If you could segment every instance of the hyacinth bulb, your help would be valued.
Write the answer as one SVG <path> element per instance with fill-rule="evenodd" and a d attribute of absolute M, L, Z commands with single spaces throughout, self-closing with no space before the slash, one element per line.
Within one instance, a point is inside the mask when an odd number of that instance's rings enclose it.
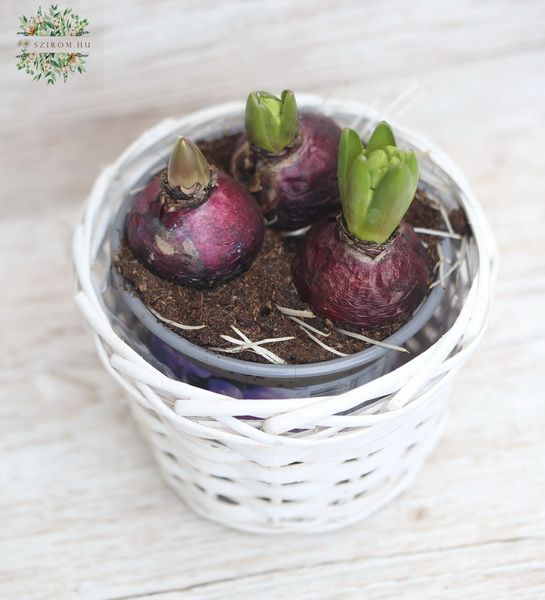
<path fill-rule="evenodd" d="M 340 205 L 340 200 L 337 185 L 337 158 L 341 129 L 331 118 L 315 113 L 299 114 L 294 93 L 285 89 L 279 98 L 267 92 L 252 92 L 248 98 L 245 117 L 245 132 L 240 138 L 231 159 L 231 171 L 234 177 L 245 184 L 253 194 L 271 226 L 280 229 L 295 230 L 315 222 L 324 216 L 337 210 Z"/>
<path fill-rule="evenodd" d="M 126 218 L 126 240 L 134 255 L 156 275 L 183 285 L 205 288 L 229 281 L 248 268 L 260 250 L 264 235 L 263 219 L 259 208 L 249 192 L 239 183 L 223 172 L 212 169 L 197 146 L 184 137 L 179 137 L 173 147 L 166 170 L 154 177 L 137 197 Z"/>
<path fill-rule="evenodd" d="M 409 318 L 427 293 L 430 268 L 428 256 L 420 239 L 411 226 L 401 221 L 414 197 L 418 182 L 418 165 L 414 153 L 400 150 L 390 127 L 384 122 L 377 125 L 365 149 L 357 132 L 348 128 L 343 130 L 339 147 L 338 182 L 342 205 L 342 218 L 326 221 L 313 226 L 304 238 L 293 263 L 294 281 L 300 296 L 317 315 L 342 325 L 359 328 L 373 328 L 403 322 Z"/>

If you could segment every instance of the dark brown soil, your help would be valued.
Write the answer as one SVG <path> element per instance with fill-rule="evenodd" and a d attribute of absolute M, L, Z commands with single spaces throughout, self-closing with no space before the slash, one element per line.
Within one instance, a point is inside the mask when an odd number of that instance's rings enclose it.
<path fill-rule="evenodd" d="M 218 139 L 210 141 L 201 141 L 197 144 L 209 162 L 217 167 L 217 168 L 226 172 L 230 172 L 230 159 L 236 142 L 240 136 L 240 132 L 235 134 L 225 135 Z"/>
<path fill-rule="evenodd" d="M 469 235 L 471 232 L 470 227 L 465 214 L 461 208 L 453 210 L 449 213 L 449 219 L 451 223 L 453 230 L 457 233 L 463 236 Z"/>
<path fill-rule="evenodd" d="M 232 348 L 231 344 L 221 338 L 222 334 L 238 338 L 230 326 L 235 326 L 254 341 L 272 338 L 294 336 L 293 340 L 269 344 L 267 348 L 292 365 L 331 360 L 338 357 L 313 342 L 294 322 L 277 310 L 276 305 L 302 310 L 308 308 L 299 298 L 292 281 L 291 265 L 297 242 L 292 238 L 282 238 L 277 231 L 267 230 L 263 249 L 248 271 L 227 284 L 208 290 L 199 290 L 183 287 L 164 280 L 150 273 L 132 254 L 124 243 L 114 261 L 120 273 L 145 304 L 167 319 L 188 325 L 207 325 L 201 330 L 183 331 L 183 336 L 191 342 L 204 346 Z M 440 213 L 432 207 L 422 194 L 418 193 L 405 219 L 414 226 L 445 229 Z M 318 329 L 331 335 L 322 339 L 328 345 L 342 352 L 349 354 L 363 350 L 368 344 L 337 333 L 330 322 L 316 318 L 305 321 Z M 209 161 L 220 169 L 227 170 L 232 147 L 238 135 L 224 137 L 216 142 L 201 143 L 200 146 Z M 388 327 L 359 332 L 378 341 L 386 338 L 402 326 L 401 322 Z M 436 238 L 426 236 L 431 266 L 437 261 Z M 259 355 L 248 351 L 228 356 L 256 362 L 268 362 Z M 179 335 L 179 328 L 171 327 Z"/>

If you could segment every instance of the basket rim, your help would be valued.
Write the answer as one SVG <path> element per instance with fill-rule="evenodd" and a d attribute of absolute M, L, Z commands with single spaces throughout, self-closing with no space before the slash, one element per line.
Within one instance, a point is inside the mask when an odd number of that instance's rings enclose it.
<path fill-rule="evenodd" d="M 125 343 L 113 330 L 109 323 L 90 275 L 97 251 L 93 238 L 93 232 L 100 217 L 100 201 L 106 188 L 115 178 L 117 172 L 130 157 L 145 150 L 157 136 L 173 128 L 180 128 L 196 121 L 204 121 L 223 112 L 243 109 L 243 102 L 227 102 L 189 114 L 181 119 L 167 119 L 148 130 L 123 152 L 119 158 L 99 175 L 86 202 L 80 224 L 76 228 L 73 247 L 77 287 L 75 297 L 76 303 L 94 332 L 97 343 L 104 343 L 112 349 L 111 369 L 116 368 L 120 374 L 146 386 L 151 386 L 179 398 L 190 398 L 202 404 L 200 415 L 206 414 L 206 407 L 211 408 L 210 401 L 226 415 L 240 415 L 258 413 L 268 413 L 262 432 L 265 436 L 281 433 L 321 415 L 333 415 L 361 401 L 362 396 L 378 397 L 395 391 L 394 401 L 388 405 L 388 415 L 382 414 L 366 415 L 370 419 L 376 421 L 376 417 L 393 417 L 403 412 L 414 395 L 418 393 L 435 372 L 447 373 L 468 357 L 482 336 L 488 318 L 498 259 L 497 247 L 481 207 L 472 192 L 465 178 L 456 165 L 428 140 L 397 124 L 392 126 L 416 147 L 423 147 L 460 188 L 462 205 L 473 230 L 478 259 L 478 267 L 461 311 L 451 328 L 425 351 L 400 367 L 370 382 L 339 395 L 301 399 L 241 400 L 199 388 L 169 377 L 159 371 Z M 349 100 L 324 100 L 316 96 L 298 94 L 300 107 L 322 108 L 353 111 L 375 121 L 385 117 L 381 112 L 362 103 Z M 190 410 L 180 410 L 179 404 L 192 401 L 179 400 L 174 409 L 163 403 L 164 412 L 181 425 L 187 423 L 192 415 Z M 448 356 L 457 345 L 461 347 L 454 356 Z M 471 335 L 466 335 L 466 327 L 471 322 Z"/>

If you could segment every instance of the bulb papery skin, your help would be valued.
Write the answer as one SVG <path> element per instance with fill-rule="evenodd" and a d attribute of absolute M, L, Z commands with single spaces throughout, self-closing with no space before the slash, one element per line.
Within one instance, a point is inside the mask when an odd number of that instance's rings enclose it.
<path fill-rule="evenodd" d="M 366 329 L 390 325 L 407 320 L 427 294 L 430 274 L 429 259 L 420 239 L 411 226 L 404 221 L 385 244 L 365 244 L 350 239 L 343 234 L 340 222 L 328 220 L 314 226 L 306 235 L 294 260 L 293 268 L 295 285 L 302 300 L 308 304 L 313 312 L 323 318 L 328 318 L 336 324 Z"/>
<path fill-rule="evenodd" d="M 207 288 L 229 281 L 248 268 L 261 249 L 264 235 L 264 227 L 262 214 L 254 199 L 244 187 L 223 172 L 218 172 L 216 184 L 211 190 L 206 200 L 197 206 L 187 206 L 165 201 L 159 177 L 155 177 L 138 196 L 128 214 L 125 223 L 126 240 L 134 255 L 154 273 L 168 280 L 190 287 Z"/>
<path fill-rule="evenodd" d="M 315 222 L 323 216 L 340 208 L 340 200 L 337 181 L 337 156 L 341 129 L 331 118 L 317 114 L 302 114 L 299 123 L 299 132 L 293 145 L 277 155 L 262 152 L 252 146 L 245 135 L 241 136 L 234 151 L 231 164 L 231 171 L 234 177 L 247 185 L 261 207 L 263 213 L 272 226 L 279 229 L 295 230 Z"/>

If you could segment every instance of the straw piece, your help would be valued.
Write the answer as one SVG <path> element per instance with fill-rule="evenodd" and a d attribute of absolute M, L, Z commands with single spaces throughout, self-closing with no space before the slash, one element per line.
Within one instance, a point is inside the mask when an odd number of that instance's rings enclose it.
<path fill-rule="evenodd" d="M 419 234 L 430 235 L 440 237 L 450 238 L 459 240 L 462 239 L 462 236 L 458 234 L 434 229 L 419 227 L 413 227 L 414 231 Z"/>
<path fill-rule="evenodd" d="M 462 261 L 461 260 L 457 260 L 443 275 L 445 281 L 458 267 L 459 267 Z M 441 284 L 441 280 L 439 279 L 435 281 L 428 287 L 431 289 Z"/>
<path fill-rule="evenodd" d="M 262 352 L 258 352 L 252 346 L 248 345 L 243 345 L 232 348 L 213 347 L 211 346 L 206 349 L 216 352 L 221 352 L 229 354 L 235 354 L 240 353 L 244 351 L 248 351 L 258 355 L 262 356 L 271 362 L 275 364 L 285 364 L 284 360 L 263 348 L 261 348 Z M 271 357 L 275 357 L 274 359 Z"/>
<path fill-rule="evenodd" d="M 246 350 L 253 351 L 250 347 L 244 347 L 240 346 L 238 347 L 230 348 L 216 347 L 210 346 L 206 348 L 211 351 L 227 353 L 238 353 L 242 352 Z"/>
<path fill-rule="evenodd" d="M 405 353 L 409 353 L 408 349 L 385 342 L 374 340 L 362 334 L 355 333 L 341 328 L 336 328 L 337 331 L 342 334 L 365 342 L 371 344 Z"/>
<path fill-rule="evenodd" d="M 443 266 L 445 261 L 441 246 L 437 245 L 437 250 L 439 258 L 438 264 L 439 280 L 441 286 L 444 290 L 445 286 L 444 268 Z"/>
<path fill-rule="evenodd" d="M 267 360 L 274 363 L 281 364 L 285 364 L 284 360 L 269 350 L 261 347 L 256 343 L 250 340 L 246 335 L 233 325 L 230 326 L 236 334 L 239 335 L 242 340 L 247 343 L 249 349 L 260 355 Z M 238 339 L 234 341 L 238 344 Z"/>
<path fill-rule="evenodd" d="M 148 310 L 158 319 L 163 322 L 183 330 L 196 330 L 201 329 L 206 327 L 206 325 L 200 325 L 194 326 L 182 324 L 171 320 L 166 318 L 161 315 L 151 307 L 147 306 Z"/>
<path fill-rule="evenodd" d="M 439 203 L 439 210 L 443 218 L 447 228 L 448 232 L 453 235 L 456 235 L 452 226 L 450 219 L 446 210 L 442 203 Z"/>
<path fill-rule="evenodd" d="M 311 226 L 309 225 L 299 229 L 291 231 L 283 232 L 280 235 L 280 237 L 298 237 L 303 235 L 309 230 Z"/>
<path fill-rule="evenodd" d="M 293 321 L 297 323 L 301 326 L 321 336 L 325 337 L 329 337 L 331 333 L 326 333 L 318 329 L 296 317 L 292 316 L 287 317 Z"/>
<path fill-rule="evenodd" d="M 252 344 L 258 345 L 262 345 L 268 343 L 273 343 L 292 340 L 296 338 L 293 336 L 285 336 L 287 337 L 275 338 L 270 338 L 258 341 Z M 241 345 L 247 345 L 248 343 L 237 339 L 227 335 L 222 334 L 221 337 L 227 341 Z"/>
<path fill-rule="evenodd" d="M 328 351 L 336 355 L 343 357 L 349 356 L 348 354 L 344 353 L 333 348 L 327 345 L 309 331 L 303 327 L 299 326 L 300 329 L 308 336 L 319 345 Z"/>
<path fill-rule="evenodd" d="M 290 316 L 298 317 L 303 318 L 315 318 L 315 315 L 311 311 L 307 310 L 299 310 L 283 307 L 275 303 L 276 308 L 283 314 Z"/>
<path fill-rule="evenodd" d="M 278 215 L 273 215 L 275 216 L 271 219 L 270 220 L 264 219 L 264 223 L 266 227 L 270 226 L 277 222 L 278 218 Z"/>

